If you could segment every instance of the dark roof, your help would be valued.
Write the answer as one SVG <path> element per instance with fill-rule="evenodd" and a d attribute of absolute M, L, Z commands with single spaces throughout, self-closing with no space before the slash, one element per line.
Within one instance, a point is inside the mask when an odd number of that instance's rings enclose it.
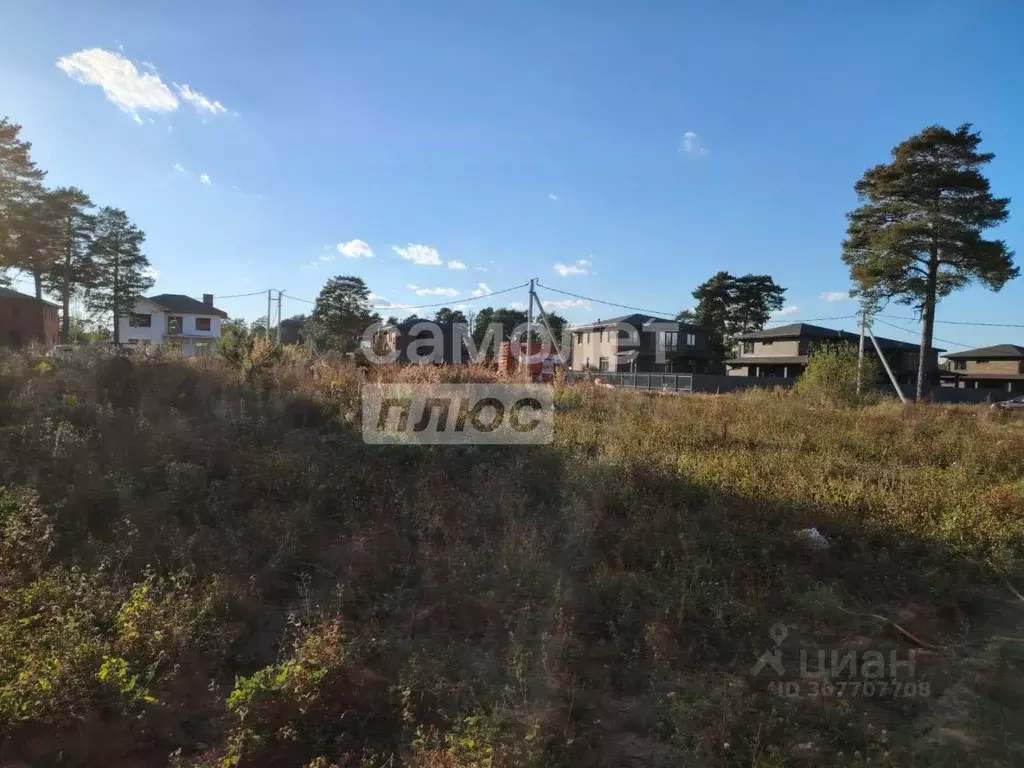
<path fill-rule="evenodd" d="M 37 301 L 50 306 L 59 308 L 59 305 L 42 299 L 37 299 L 33 296 L 21 293 L 9 288 L 4 287 L 0 287 L 0 298 L 23 299 L 21 300 Z"/>
<path fill-rule="evenodd" d="M 175 294 L 161 294 L 153 297 L 143 297 L 149 301 L 160 306 L 169 311 L 191 314 L 208 315 L 214 315 L 224 318 L 228 317 L 228 313 L 185 295 Z"/>
<path fill-rule="evenodd" d="M 800 322 L 738 335 L 737 340 L 748 340 L 794 338 L 811 338 L 816 339 L 820 338 L 859 339 L 858 335 L 845 331 L 832 329 Z"/>
<path fill-rule="evenodd" d="M 736 339 L 741 341 L 752 340 L 801 339 L 828 339 L 832 338 L 855 342 L 859 342 L 859 334 L 847 331 L 833 329 L 806 323 L 792 323 L 777 327 L 738 335 Z M 876 336 L 880 346 L 884 348 L 897 348 L 911 350 L 919 349 L 920 345 L 915 343 L 907 342 Z M 935 352 L 943 352 L 944 350 L 932 347 Z M 872 346 L 869 338 L 866 342 L 868 347 Z"/>
<path fill-rule="evenodd" d="M 677 324 L 680 330 L 687 330 L 696 331 L 703 330 L 700 326 L 682 321 L 677 321 L 641 313 L 637 313 L 629 315 L 609 318 L 572 326 L 570 330 L 574 331 L 603 328 L 621 323 L 631 325 L 641 330 L 649 323 L 662 323 Z"/>
<path fill-rule="evenodd" d="M 943 355 L 948 359 L 1017 359 L 1024 358 L 1024 347 L 1012 344 L 999 344 L 990 346 Z"/>

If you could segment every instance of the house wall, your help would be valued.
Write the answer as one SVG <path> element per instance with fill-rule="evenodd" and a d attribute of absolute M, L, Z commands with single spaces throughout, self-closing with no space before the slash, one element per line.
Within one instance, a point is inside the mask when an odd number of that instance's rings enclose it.
<path fill-rule="evenodd" d="M 600 357 L 606 357 L 609 362 L 609 370 L 616 371 L 616 361 L 619 345 L 615 330 L 607 331 L 590 330 L 592 331 L 573 332 L 573 346 L 571 360 L 571 370 L 586 370 L 588 359 L 591 370 L 598 370 Z M 584 334 L 582 343 L 578 342 L 579 333 Z"/>
<path fill-rule="evenodd" d="M 59 343 L 59 332 L 57 308 L 33 298 L 0 297 L 0 345 L 16 347 L 34 341 L 50 344 Z"/>
<path fill-rule="evenodd" d="M 960 374 L 980 373 L 984 374 L 1007 373 L 1015 374 L 1018 373 L 1024 373 L 1024 361 L 1016 360 L 990 360 L 986 361 L 976 360 L 968 360 L 966 363 L 966 368 L 958 370 L 954 366 L 953 371 Z"/>
<path fill-rule="evenodd" d="M 182 317 L 182 328 L 179 336 L 193 336 L 212 339 L 220 339 L 222 318 L 218 316 L 178 313 L 170 313 L 149 302 L 142 300 L 135 303 L 133 310 L 136 314 L 149 314 L 152 318 L 150 328 L 130 326 L 128 317 L 118 317 L 121 344 L 143 341 L 157 346 L 165 341 L 168 314 Z M 196 320 L 200 317 L 210 317 L 210 331 L 200 331 L 196 329 Z"/>
<path fill-rule="evenodd" d="M 777 340 L 766 342 L 763 340 L 754 340 L 754 350 L 750 353 L 743 353 L 743 341 L 738 342 L 738 357 L 746 358 L 761 357 L 784 357 L 797 356 L 801 354 L 799 340 L 794 339 L 792 340 Z"/>

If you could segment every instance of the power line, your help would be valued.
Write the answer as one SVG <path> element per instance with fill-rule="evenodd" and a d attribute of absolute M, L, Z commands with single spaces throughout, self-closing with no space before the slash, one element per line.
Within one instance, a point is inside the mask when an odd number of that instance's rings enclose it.
<path fill-rule="evenodd" d="M 898 326 L 880 319 L 876 318 L 877 322 L 892 328 L 903 331 L 912 335 L 917 335 L 917 331 Z M 967 345 L 957 342 L 932 336 L 934 341 L 937 341 L 943 343 L 965 348 L 970 348 L 972 345 Z"/>
<path fill-rule="evenodd" d="M 576 298 L 601 304 L 635 311 L 651 313 L 657 315 L 673 315 L 676 313 L 668 312 L 664 312 L 615 303 L 577 294 L 547 286 L 538 282 L 536 287 L 538 287 L 558 293 Z"/>
<path fill-rule="evenodd" d="M 285 298 L 294 300 L 310 304 L 315 304 L 315 302 L 297 297 L 295 297 L 285 293 L 282 293 L 283 298 Z"/>
<path fill-rule="evenodd" d="M 263 295 L 267 293 L 267 289 L 262 290 L 251 293 L 234 295 L 220 296 L 215 296 L 216 300 L 220 300 L 234 298 L 248 297 L 258 295 Z"/>
<path fill-rule="evenodd" d="M 1010 328 L 1024 328 L 1024 324 L 1008 324 L 962 321 L 940 320 L 937 319 L 933 322 L 953 325 Z M 885 315 L 886 318 L 904 321 L 920 322 L 920 318 L 906 317 L 898 317 Z"/>
<path fill-rule="evenodd" d="M 371 309 L 380 309 L 409 310 L 451 306 L 453 304 L 457 304 L 466 303 L 470 301 L 478 301 L 493 296 L 507 293 L 527 287 L 528 283 L 523 284 L 502 290 L 489 292 L 476 296 L 455 300 L 455 297 L 446 301 L 431 304 L 417 305 L 371 305 Z M 284 294 L 284 298 L 291 299 L 310 304 L 315 304 L 315 302 L 286 294 Z"/>
<path fill-rule="evenodd" d="M 858 315 L 854 315 L 849 315 L 812 318 L 805 319 L 797 318 L 785 318 L 773 319 L 766 321 L 769 323 L 805 323 L 823 321 L 854 318 Z"/>

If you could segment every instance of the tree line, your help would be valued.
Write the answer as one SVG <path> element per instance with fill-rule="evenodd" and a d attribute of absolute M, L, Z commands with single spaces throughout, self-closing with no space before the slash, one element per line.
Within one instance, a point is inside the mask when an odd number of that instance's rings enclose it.
<path fill-rule="evenodd" d="M 32 280 L 36 299 L 43 299 L 44 292 L 58 299 L 61 306 L 61 339 L 66 343 L 72 339 L 71 301 L 81 299 L 89 313 L 96 317 L 121 316 L 130 311 L 137 296 L 150 288 L 154 282 L 149 275 L 149 261 L 142 251 L 145 235 L 121 209 L 109 206 L 97 207 L 86 193 L 77 187 L 47 188 L 44 183 L 46 174 L 31 158 L 31 143 L 21 138 L 21 126 L 4 117 L 0 122 L 0 285 L 9 285 L 12 270 Z M 117 321 L 113 325 L 114 342 L 119 342 Z"/>

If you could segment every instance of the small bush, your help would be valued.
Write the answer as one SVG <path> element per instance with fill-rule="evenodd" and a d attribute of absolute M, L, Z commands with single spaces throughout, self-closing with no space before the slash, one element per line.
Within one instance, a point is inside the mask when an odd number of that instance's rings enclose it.
<path fill-rule="evenodd" d="M 864 394 L 872 391 L 879 382 L 879 365 L 873 356 L 866 355 L 862 361 L 861 380 L 861 391 L 862 395 L 858 396 L 857 385 L 859 358 L 858 351 L 846 345 L 825 345 L 814 352 L 809 359 L 806 369 L 796 382 L 794 390 L 798 395 L 815 399 L 834 405 L 854 405 L 865 400 Z"/>

